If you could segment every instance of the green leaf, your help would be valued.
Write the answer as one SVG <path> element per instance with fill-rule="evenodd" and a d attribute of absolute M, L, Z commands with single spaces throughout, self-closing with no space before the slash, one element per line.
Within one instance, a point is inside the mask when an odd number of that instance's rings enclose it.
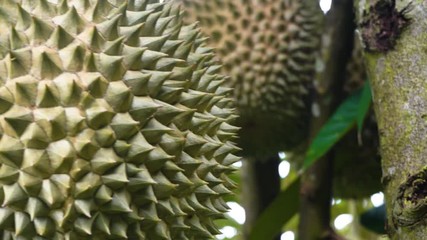
<path fill-rule="evenodd" d="M 279 233 L 285 223 L 291 219 L 297 212 L 299 208 L 299 197 L 300 181 L 300 177 L 298 177 L 284 190 L 280 193 L 265 211 L 261 215 L 257 220 L 254 225 L 251 232 L 249 240 L 272 239 Z"/>
<path fill-rule="evenodd" d="M 367 80 L 364 85 L 364 86 L 362 90 L 362 94 L 359 105 L 358 109 L 357 124 L 358 128 L 358 132 L 360 132 L 362 129 L 364 120 L 367 114 L 371 104 L 372 100 L 372 96 L 370 84 L 368 80 Z"/>
<path fill-rule="evenodd" d="M 320 130 L 310 145 L 304 160 L 303 168 L 304 170 L 311 166 L 314 162 L 325 154 L 351 129 L 358 119 L 361 100 L 362 98 L 362 90 L 359 90 L 346 99 L 338 108 L 332 116 Z"/>
<path fill-rule="evenodd" d="M 309 167 L 318 159 L 326 153 L 355 125 L 358 120 L 359 113 L 359 109 L 364 109 L 360 104 L 366 104 L 362 101 L 363 92 L 367 91 L 365 85 L 364 91 L 360 90 L 356 92 L 345 100 L 338 108 L 332 116 L 322 128 L 313 140 L 305 157 L 303 167 L 303 171 Z M 299 207 L 299 199 L 300 177 L 298 177 L 284 190 L 283 190 L 257 220 L 254 225 L 249 240 L 272 239 L 275 235 L 279 234 L 284 224 L 290 220 L 297 212 Z"/>

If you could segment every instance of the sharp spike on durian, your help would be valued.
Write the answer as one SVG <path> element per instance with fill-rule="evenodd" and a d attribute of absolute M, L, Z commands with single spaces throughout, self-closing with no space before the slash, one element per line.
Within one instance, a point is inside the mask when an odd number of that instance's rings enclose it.
<path fill-rule="evenodd" d="M 65 200 L 65 196 L 58 186 L 55 183 L 50 180 L 44 180 L 42 186 L 39 197 L 51 208 L 56 208 L 60 206 Z"/>
<path fill-rule="evenodd" d="M 159 142 L 163 134 L 168 133 L 172 131 L 170 128 L 165 126 L 155 119 L 153 118 L 146 123 L 144 128 L 140 130 L 144 136 L 150 143 L 154 144 Z"/>
<path fill-rule="evenodd" d="M 50 16 L 54 15 L 55 14 L 55 10 L 51 3 L 47 0 L 39 0 L 32 3 L 34 4 L 32 13 L 35 14 L 40 15 L 44 14 Z"/>
<path fill-rule="evenodd" d="M 93 157 L 91 161 L 91 166 L 94 172 L 101 175 L 105 173 L 107 171 L 119 165 L 122 161 L 120 157 L 116 155 L 112 149 L 105 148 L 101 148 Z"/>
<path fill-rule="evenodd" d="M 69 44 L 69 45 L 63 48 L 62 49 L 59 53 L 59 55 L 63 63 L 64 69 L 68 70 L 69 71 L 79 71 L 83 68 L 83 64 L 85 56 L 85 50 L 83 46 L 79 44 Z"/>
<path fill-rule="evenodd" d="M 4 135 L 1 137 L 0 144 L 0 163 L 3 164 L 19 169 L 23 160 L 24 150 L 24 146 L 20 140 L 18 139 L 10 137 L 8 135 Z"/>
<path fill-rule="evenodd" d="M 156 197 L 160 199 L 163 198 L 172 196 L 173 191 L 174 193 L 177 187 L 177 184 L 174 184 L 169 181 L 165 176 L 165 175 L 160 172 L 153 176 L 153 178 L 157 184 L 152 186 Z"/>
<path fill-rule="evenodd" d="M 110 226 L 110 222 L 111 222 L 110 218 L 105 215 L 106 214 L 100 213 L 96 216 L 96 219 L 94 223 L 94 227 L 98 230 L 108 235 L 111 235 Z"/>
<path fill-rule="evenodd" d="M 46 44 L 47 46 L 58 49 L 61 49 L 67 46 L 74 40 L 72 35 L 69 34 L 64 28 L 60 26 L 56 26 Z"/>
<path fill-rule="evenodd" d="M 45 131 L 36 123 L 31 123 L 26 129 L 25 131 L 20 138 L 22 142 L 23 143 L 24 143 L 26 147 L 31 148 L 41 149 L 46 148 L 49 144 L 50 140 Z"/>
<path fill-rule="evenodd" d="M 48 206 L 39 199 L 38 198 L 30 197 L 28 200 L 27 205 L 25 211 L 29 214 L 31 222 L 32 221 L 33 221 L 37 218 L 45 217 L 48 215 L 49 211 L 49 210 Z M 36 226 L 36 231 L 37 229 L 37 224 Z"/>
<path fill-rule="evenodd" d="M 179 199 L 174 197 L 171 197 L 169 200 L 175 216 L 187 216 L 187 213 L 182 210 L 179 203 Z M 180 217 L 179 219 L 181 219 Z"/>
<path fill-rule="evenodd" d="M 186 199 L 187 198 L 180 198 L 179 200 L 179 204 L 180 208 L 188 214 L 192 214 L 195 213 L 195 209 L 192 207 L 190 205 Z"/>
<path fill-rule="evenodd" d="M 94 138 L 95 132 L 92 130 L 87 129 L 86 131 L 82 131 L 76 138 L 73 144 L 76 151 L 79 156 L 85 159 L 90 160 L 99 149 L 99 148 L 94 142 Z"/>
<path fill-rule="evenodd" d="M 54 232 L 52 227 L 50 226 L 53 226 L 53 222 L 51 219 L 47 218 L 38 218 L 33 221 L 34 223 L 35 230 L 39 236 L 50 238 L 48 237 L 53 237 Z"/>
<path fill-rule="evenodd" d="M 142 24 L 138 24 L 127 26 L 123 26 L 119 28 L 119 32 L 120 36 L 124 36 L 125 39 L 124 42 L 126 45 L 136 47 L 144 47 L 144 45 L 141 45 L 140 42 L 143 42 L 140 39 L 141 32 L 144 26 L 144 23 L 140 23 Z"/>
<path fill-rule="evenodd" d="M 165 200 L 159 200 L 158 203 L 157 208 L 160 214 L 172 215 L 176 214 L 175 213 L 170 203 L 169 199 Z"/>
<path fill-rule="evenodd" d="M 105 96 L 104 96 L 106 100 L 113 109 L 117 112 L 127 112 L 131 106 L 132 102 L 132 95 L 129 88 L 123 82 L 119 81 L 115 82 L 111 82 L 108 87 Z"/>
<path fill-rule="evenodd" d="M 146 157 L 150 151 L 151 151 L 156 148 L 149 144 L 141 133 L 137 133 L 130 141 L 131 145 L 127 157 L 129 162 L 132 162 L 138 164 L 142 164 L 147 161 Z"/>
<path fill-rule="evenodd" d="M 93 195 L 99 188 L 102 184 L 101 178 L 100 176 L 96 174 L 88 173 L 77 182 L 76 181 L 75 187 L 75 191 L 74 196 L 77 198 L 83 198 L 81 199 L 87 198 Z"/>
<path fill-rule="evenodd" d="M 129 112 L 133 118 L 141 123 L 141 126 L 145 125 L 149 120 L 153 117 L 160 105 L 153 101 L 148 97 L 134 97 L 132 103 L 131 108 Z"/>
<path fill-rule="evenodd" d="M 106 127 L 96 131 L 95 135 L 95 139 L 98 145 L 102 147 L 111 147 L 114 143 L 115 139 L 116 140 L 114 132 L 110 127 Z"/>
<path fill-rule="evenodd" d="M 84 65 L 84 71 L 89 72 L 97 72 L 97 67 L 96 63 L 97 61 L 94 53 L 91 52 L 85 56 Z"/>
<path fill-rule="evenodd" d="M 162 222 L 160 222 L 156 224 L 153 230 L 154 230 L 154 234 L 153 238 L 161 240 L 164 240 L 171 239 L 171 237 L 168 228 L 166 224 Z"/>
<path fill-rule="evenodd" d="M 38 86 L 36 102 L 36 105 L 41 108 L 54 107 L 58 105 L 59 92 L 58 90 L 52 82 L 43 82 L 45 83 L 40 83 Z"/>
<path fill-rule="evenodd" d="M 51 108 L 40 108 L 33 111 L 34 119 L 39 126 L 44 130 L 49 137 L 50 140 L 56 141 L 62 139 L 66 134 L 65 130 L 66 118 L 65 112 L 63 108 L 59 107 L 55 107 Z"/>
<path fill-rule="evenodd" d="M 104 47 L 106 43 L 106 41 L 99 31 L 95 26 L 88 28 L 82 32 L 78 35 L 78 38 L 85 43 L 88 47 L 92 48 L 95 52 L 101 52 L 101 51 Z M 93 68 L 88 68 L 91 69 Z"/>
<path fill-rule="evenodd" d="M 76 105 L 79 103 L 82 89 L 78 85 L 76 82 L 77 77 L 75 75 L 71 74 L 63 74 L 59 76 L 53 81 L 59 92 L 61 93 L 59 97 L 62 104 L 66 106 L 70 106 Z"/>
<path fill-rule="evenodd" d="M 97 59 L 96 61 L 97 65 L 96 64 L 97 70 L 98 70 L 110 81 L 116 81 L 122 79 L 124 74 L 126 71 L 123 64 L 123 57 L 121 56 L 115 56 L 107 55 L 103 53 L 96 55 Z"/>
<path fill-rule="evenodd" d="M 167 153 L 171 155 L 174 155 L 180 152 L 182 152 L 182 150 L 184 146 L 185 138 L 182 136 L 178 136 L 180 135 L 175 136 L 168 134 L 164 134 L 161 138 L 159 143 L 162 148 Z"/>
<path fill-rule="evenodd" d="M 118 189 L 124 187 L 129 181 L 128 177 L 127 177 L 125 164 L 121 164 L 109 173 L 107 174 L 103 174 L 102 179 L 103 183 L 107 186 L 113 189 Z"/>
<path fill-rule="evenodd" d="M 26 47 L 27 44 L 28 46 L 28 41 L 25 35 L 20 32 L 17 31 L 15 27 L 12 27 L 10 31 L 9 38 L 9 46 L 11 50 L 15 50 L 20 49 Z"/>
<path fill-rule="evenodd" d="M 5 133 L 11 136 L 18 137 L 22 136 L 29 124 L 33 121 L 33 117 L 30 111 L 23 107 L 15 106 L 6 113 L 4 115 L 3 121 L 1 121 L 1 123 L 4 133 Z"/>
<path fill-rule="evenodd" d="M 86 236 L 91 236 L 92 234 L 92 227 L 94 223 L 95 218 L 90 218 L 80 217 L 75 220 L 75 227 L 77 231 L 85 235 Z"/>
<path fill-rule="evenodd" d="M 120 192 L 122 193 L 114 193 L 112 197 L 112 200 L 109 202 L 103 207 L 105 212 L 110 213 L 127 213 L 132 212 L 132 211 L 129 206 L 130 202 L 128 198 L 124 192 Z"/>
<path fill-rule="evenodd" d="M 20 212 L 15 212 L 15 232 L 16 236 L 20 236 L 31 235 L 34 231 L 35 230 L 33 224 L 30 220 L 29 216 L 27 214 Z"/>
<path fill-rule="evenodd" d="M 152 150 L 148 152 L 147 158 L 144 162 L 148 169 L 153 172 L 160 169 L 164 166 L 165 162 L 172 160 L 174 158 L 172 155 L 168 155 L 165 151 L 158 147 L 157 147 Z"/>
<path fill-rule="evenodd" d="M 188 177 L 184 174 L 181 172 L 176 172 L 176 173 L 168 175 L 172 182 L 178 184 L 179 186 L 178 188 L 183 191 L 186 190 L 194 185 L 192 181 L 190 181 Z"/>
<path fill-rule="evenodd" d="M 187 219 L 186 223 L 194 230 L 196 230 L 198 234 L 199 234 L 205 238 L 213 238 L 213 236 L 204 226 L 200 224 L 200 219 L 195 215 L 193 215 L 192 218 Z"/>
<path fill-rule="evenodd" d="M 178 166 L 173 162 L 172 161 L 169 161 L 165 162 L 165 163 L 163 167 L 164 172 L 167 173 L 171 173 L 182 172 L 185 170 L 183 169 Z"/>
<path fill-rule="evenodd" d="M 101 101 L 97 101 L 92 104 L 92 106 L 87 109 L 86 112 L 87 119 L 87 123 L 91 128 L 95 129 L 99 129 L 109 124 L 114 116 L 115 115 L 113 109 L 107 104 Z"/>
<path fill-rule="evenodd" d="M 53 27 L 46 22 L 36 17 L 32 16 L 31 17 L 31 22 L 30 26 L 26 31 L 27 36 L 32 36 L 30 42 L 31 40 L 32 45 L 38 45 L 43 43 L 47 40 L 48 40 L 53 31 Z"/>
<path fill-rule="evenodd" d="M 13 94 L 17 103 L 22 106 L 33 106 L 35 101 L 37 89 L 37 84 L 36 79 L 33 78 L 29 76 L 25 76 L 17 79 L 9 85 L 7 86 Z"/>
<path fill-rule="evenodd" d="M 129 150 L 131 146 L 131 144 L 130 144 L 125 141 L 121 140 L 117 140 L 114 145 L 114 151 L 121 157 L 126 157 L 128 154 Z"/>
<path fill-rule="evenodd" d="M 101 74 L 97 73 L 80 73 L 79 76 L 82 81 L 84 84 L 87 91 L 94 97 L 103 97 L 108 86 L 108 82 Z"/>
<path fill-rule="evenodd" d="M 4 164 L 2 164 L 0 168 L 0 182 L 3 184 L 9 185 L 12 184 L 17 181 L 19 177 L 19 173 L 17 169 Z"/>
<path fill-rule="evenodd" d="M 112 18 L 96 25 L 96 29 L 100 31 L 105 39 L 106 39 L 111 41 L 116 39 L 119 37 L 118 28 L 119 21 L 120 21 L 122 17 L 121 15 L 117 15 Z"/>
<path fill-rule="evenodd" d="M 24 155 L 22 161 L 22 166 L 20 166 L 21 169 L 26 172 L 30 174 L 35 176 L 48 177 L 49 175 L 53 173 L 53 170 L 50 163 L 48 154 L 47 154 L 45 150 L 27 149 L 25 149 Z"/>
<path fill-rule="evenodd" d="M 81 17 L 77 11 L 74 6 L 71 6 L 68 11 L 64 14 L 53 18 L 52 20 L 55 24 L 64 28 L 68 32 L 72 34 L 76 34 L 80 33 L 84 29 L 87 24 L 83 18 Z"/>
<path fill-rule="evenodd" d="M 170 37 L 170 35 L 164 35 L 164 36 L 146 37 L 141 37 L 140 40 L 142 44 L 140 45 L 143 47 L 145 47 L 152 51 L 160 51 L 160 50 L 164 45 L 166 42 Z"/>
<path fill-rule="evenodd" d="M 12 94 L 8 88 L 6 87 L 0 87 L 0 114 L 3 114 L 13 106 L 14 98 Z"/>
<path fill-rule="evenodd" d="M 159 52 L 149 50 L 145 50 L 142 55 L 141 58 L 141 67 L 144 68 L 151 70 L 155 70 L 155 63 L 160 60 L 160 59 L 168 56 L 167 54 Z M 157 85 L 154 87 L 160 88 L 162 84 L 171 73 L 167 74 L 169 73 L 162 71 L 153 71 L 152 73 L 153 77 L 156 77 L 151 81 L 155 81 L 153 83 Z M 152 89 L 155 90 L 155 88 Z"/>
<path fill-rule="evenodd" d="M 93 205 L 94 207 L 94 203 L 92 199 L 86 200 L 77 199 L 76 201 L 75 199 L 74 205 L 76 209 L 77 212 L 84 215 L 89 218 L 91 218 L 91 210 Z"/>
<path fill-rule="evenodd" d="M 15 224 L 14 213 L 14 211 L 13 211 L 8 208 L 6 208 L 2 207 L 1 209 L 0 207 L 0 228 L 5 229 L 13 229 Z"/>
<path fill-rule="evenodd" d="M 133 199 L 138 202 L 138 205 L 143 206 L 146 204 L 150 203 L 157 203 L 158 201 L 155 194 L 152 186 L 149 186 L 137 192 L 136 193 L 137 196 Z"/>
<path fill-rule="evenodd" d="M 117 139 L 129 139 L 135 134 L 139 131 L 139 122 L 135 121 L 131 117 L 128 113 L 126 113 L 121 114 L 116 114 L 116 116 L 112 119 L 111 126 L 116 135 Z"/>
<path fill-rule="evenodd" d="M 73 159 L 75 158 L 75 154 L 74 150 L 72 146 L 69 142 L 65 140 L 61 140 L 61 141 L 54 142 L 50 144 L 50 145 L 47 149 L 47 151 L 49 155 L 50 163 L 55 172 L 68 172 L 72 165 Z"/>
<path fill-rule="evenodd" d="M 20 174 L 19 180 L 18 182 L 23 189 L 27 194 L 35 196 L 38 195 L 42 187 L 42 184 L 43 180 L 39 177 L 37 177 L 24 171 L 23 170 Z"/>
<path fill-rule="evenodd" d="M 147 169 L 141 167 L 141 168 L 138 169 L 138 173 L 134 176 L 129 178 L 129 182 L 128 187 L 129 191 L 137 191 L 151 185 L 157 184 L 157 183 L 151 176 Z"/>
<path fill-rule="evenodd" d="M 214 191 L 206 185 L 202 185 L 198 187 L 197 187 L 194 192 L 200 195 L 217 195 L 219 194 L 215 191 Z"/>
<path fill-rule="evenodd" d="M 43 79 L 54 79 L 54 78 L 62 73 L 62 64 L 59 55 L 55 52 L 47 50 L 43 50 L 39 52 L 33 52 L 35 60 L 32 69 L 32 73 L 37 77 Z"/>
<path fill-rule="evenodd" d="M 85 119 L 82 115 L 80 109 L 76 108 L 65 108 L 66 126 L 65 130 L 70 136 L 74 136 L 79 132 L 85 127 Z"/>
<path fill-rule="evenodd" d="M 143 63 L 141 60 L 143 53 L 145 50 L 145 48 L 139 47 L 140 48 L 134 47 L 127 47 L 123 49 L 124 60 L 123 61 L 124 65 L 130 70 L 137 70 L 135 71 L 136 72 L 130 71 L 126 72 L 124 77 L 123 78 L 128 85 L 127 81 L 128 79 L 132 82 L 128 82 L 133 85 L 137 84 L 141 87 L 143 87 L 143 89 L 135 89 L 134 87 L 133 91 L 143 91 L 143 92 L 147 91 L 146 86 L 147 80 L 148 82 L 149 77 L 142 73 L 138 71 L 136 71 L 141 67 Z M 142 79 L 146 80 L 142 82 L 142 83 L 138 81 L 142 81 L 138 75 L 146 76 Z M 136 94 L 139 95 L 143 95 L 141 94 Z M 136 79 L 134 78 L 137 77 Z"/>
<path fill-rule="evenodd" d="M 31 14 L 24 9 L 20 4 L 16 3 L 17 11 L 17 19 L 16 28 L 20 30 L 26 30 L 30 25 L 32 21 L 31 20 Z"/>
<path fill-rule="evenodd" d="M 124 37 L 121 37 L 111 42 L 107 42 L 106 45 L 103 50 L 103 53 L 109 55 L 121 55 L 123 50 L 122 49 L 123 47 Z M 125 64 L 127 67 L 128 65 L 125 62 Z M 124 58 L 126 59 L 126 57 Z M 126 60 L 124 61 L 126 62 Z"/>
<path fill-rule="evenodd" d="M 110 9 L 108 16 L 107 14 L 107 19 L 109 19 L 114 18 L 112 17 L 119 15 L 123 17 L 121 18 L 125 18 L 127 10 L 128 3 L 126 2 L 119 1 L 115 1 L 114 6 L 114 7 Z M 119 20 L 122 21 L 122 19 Z"/>
<path fill-rule="evenodd" d="M 11 206 L 17 205 L 19 202 L 24 201 L 28 199 L 28 196 L 21 187 L 18 183 L 15 183 L 11 185 L 5 185 L 3 186 L 4 198 L 2 205 L 6 207 Z"/>
<path fill-rule="evenodd" d="M 102 185 L 98 190 L 95 196 L 95 200 L 100 204 L 105 204 L 111 201 L 112 201 L 112 190 L 107 187 L 108 186 Z"/>
<path fill-rule="evenodd" d="M 209 172 L 205 175 L 204 179 L 207 183 L 208 182 L 212 184 L 219 184 L 225 182 L 219 178 L 215 176 L 210 172 Z"/>

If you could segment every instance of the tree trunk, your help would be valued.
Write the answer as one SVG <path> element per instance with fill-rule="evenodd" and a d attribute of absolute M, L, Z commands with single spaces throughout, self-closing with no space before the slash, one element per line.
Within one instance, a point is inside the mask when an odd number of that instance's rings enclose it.
<path fill-rule="evenodd" d="M 243 197 L 242 202 L 246 211 L 246 219 L 243 232 L 244 239 L 248 239 L 252 226 L 260 215 L 269 205 L 273 201 L 280 191 L 280 177 L 278 171 L 278 166 L 280 162 L 280 157 L 276 154 L 265 159 L 248 158 L 243 161 L 242 172 L 242 193 Z M 280 235 L 273 239 L 280 239 Z"/>
<path fill-rule="evenodd" d="M 312 118 L 310 139 L 314 138 L 319 130 L 326 122 L 343 97 L 343 87 L 345 76 L 346 65 L 351 56 L 353 44 L 354 21 L 353 12 L 353 0 L 334 0 L 330 11 L 326 17 L 325 29 L 322 46 L 323 46 L 322 57 L 326 68 L 319 74 L 317 86 L 314 98 L 314 104 L 319 108 L 319 115 Z M 330 211 L 332 195 L 333 171 L 333 160 L 332 154 L 327 154 L 316 162 L 302 177 L 300 196 L 300 219 L 298 233 L 298 239 L 304 240 L 323 239 L 339 239 L 330 226 Z"/>
<path fill-rule="evenodd" d="M 378 121 L 382 159 L 383 183 L 385 190 L 388 220 L 387 225 L 387 230 L 391 239 L 425 239 L 427 235 L 427 167 L 427 66 L 427 1 L 415 0 L 401 0 L 395 7 L 395 1 L 373 0 L 369 1 L 360 1 L 358 5 L 359 25 L 365 47 L 365 58 L 372 87 L 375 113 Z M 411 6 L 406 8 L 411 1 Z"/>

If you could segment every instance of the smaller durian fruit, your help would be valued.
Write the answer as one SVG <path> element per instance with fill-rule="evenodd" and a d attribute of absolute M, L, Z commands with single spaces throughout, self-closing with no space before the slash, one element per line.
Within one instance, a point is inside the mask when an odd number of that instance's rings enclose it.
<path fill-rule="evenodd" d="M 196 25 L 185 25 L 182 21 L 182 11 L 169 3 L 162 3 L 157 0 L 64 0 L 60 1 L 42 0 L 3 0 L 0 6 L 0 238 L 5 240 L 26 239 L 70 239 L 151 239 L 155 240 L 178 239 L 211 239 L 219 232 L 212 220 L 223 217 L 228 208 L 223 199 L 235 186 L 226 175 L 235 170 L 231 165 L 240 159 L 233 154 L 239 150 L 233 143 L 237 130 L 231 123 L 235 118 L 232 101 L 228 96 L 231 90 L 223 86 L 224 78 L 213 58 L 213 51 L 206 46 L 204 39 Z"/>
<path fill-rule="evenodd" d="M 230 76 L 228 83 L 234 90 L 234 96 L 239 117 L 237 124 L 240 128 L 238 144 L 243 150 L 243 154 L 251 156 L 276 154 L 278 151 L 291 150 L 302 143 L 308 134 L 309 106 L 309 99 L 314 77 L 315 63 L 315 54 L 318 48 L 320 40 L 320 26 L 323 15 L 317 1 L 246 0 L 173 0 L 185 7 L 187 22 L 198 21 L 203 32 L 209 39 L 209 44 L 217 49 L 219 60 L 224 64 L 223 73 Z"/>

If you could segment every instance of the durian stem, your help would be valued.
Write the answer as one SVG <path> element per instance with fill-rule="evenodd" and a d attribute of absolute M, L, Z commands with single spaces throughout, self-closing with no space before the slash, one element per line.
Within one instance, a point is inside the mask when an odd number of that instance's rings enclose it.
<path fill-rule="evenodd" d="M 268 207 L 271 202 L 273 201 L 280 191 L 280 177 L 278 171 L 278 166 L 280 162 L 278 154 L 263 159 L 257 158 L 248 158 L 243 161 L 242 172 L 242 200 L 246 213 L 246 219 L 243 232 L 244 239 L 249 239 L 250 229 L 264 209 Z M 280 237 L 278 236 L 273 239 L 280 239 Z"/>
<path fill-rule="evenodd" d="M 351 56 L 354 32 L 352 0 L 334 0 L 326 18 L 324 40 L 330 40 L 324 42 L 322 55 L 325 66 L 323 72 L 318 74 L 319 85 L 314 94 L 314 104 L 319 105 L 320 115 L 312 118 L 310 139 L 313 139 L 316 134 L 328 119 L 343 97 L 343 86 L 345 74 L 345 67 Z M 298 233 L 298 239 L 304 240 L 321 239 L 341 239 L 334 232 L 330 226 L 330 211 L 332 194 L 333 172 L 333 155 L 329 153 L 315 163 L 302 177 L 300 196 L 300 219 Z M 325 42 L 331 45 L 325 46 Z"/>

